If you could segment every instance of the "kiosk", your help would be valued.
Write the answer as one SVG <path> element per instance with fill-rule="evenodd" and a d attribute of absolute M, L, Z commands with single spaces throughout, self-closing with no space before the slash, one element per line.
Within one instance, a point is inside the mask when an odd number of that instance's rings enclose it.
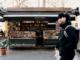
<path fill-rule="evenodd" d="M 43 45 L 55 45 L 58 41 L 58 36 L 56 28 L 56 20 L 59 18 L 57 18 L 59 13 L 61 12 L 65 12 L 66 11 L 70 13 L 71 19 L 71 20 L 75 20 L 75 16 L 71 13 L 72 9 L 68 8 L 8 8 L 8 10 L 6 14 L 4 16 L 5 21 L 9 22 L 8 23 L 9 29 L 8 27 L 9 31 L 8 29 L 10 43 L 13 44 L 28 44 Z M 42 33 L 37 33 L 40 32 Z M 42 39 L 39 39 L 40 38 Z"/>

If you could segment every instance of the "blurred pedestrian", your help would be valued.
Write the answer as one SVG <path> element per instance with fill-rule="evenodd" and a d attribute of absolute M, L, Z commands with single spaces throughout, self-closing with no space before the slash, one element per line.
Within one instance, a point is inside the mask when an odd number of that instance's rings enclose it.
<path fill-rule="evenodd" d="M 72 25 L 71 27 L 70 16 L 68 13 L 60 13 L 58 17 L 58 23 L 60 26 L 61 27 L 59 35 L 59 41 L 57 45 L 56 44 L 56 48 L 60 51 L 59 52 L 60 57 L 61 55 L 60 60 L 73 60 L 73 59 L 75 55 L 75 49 L 77 48 L 78 38 L 77 40 L 76 30 Z"/>

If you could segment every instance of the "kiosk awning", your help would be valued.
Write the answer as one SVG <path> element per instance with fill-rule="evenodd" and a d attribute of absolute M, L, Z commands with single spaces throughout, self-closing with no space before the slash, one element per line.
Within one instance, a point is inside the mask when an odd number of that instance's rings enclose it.
<path fill-rule="evenodd" d="M 3 16 L 6 17 L 58 17 L 58 15 L 60 12 L 45 11 L 44 12 L 42 11 L 10 11 L 8 12 Z M 75 17 L 75 15 L 74 15 L 70 13 L 68 13 L 72 16 L 70 17 Z"/>
<path fill-rule="evenodd" d="M 49 14 L 45 15 L 41 14 L 39 15 L 37 14 L 33 15 L 29 15 L 25 14 L 27 15 L 4 15 L 4 17 L 58 17 L 58 15 L 47 15 Z M 75 15 L 70 15 L 71 17 L 75 17 Z"/>
<path fill-rule="evenodd" d="M 6 20 L 11 20 L 9 21 L 16 20 L 57 20 L 58 14 L 61 12 L 57 12 L 47 11 L 11 11 L 7 12 L 4 16 L 5 21 Z M 74 20 L 75 15 L 74 15 L 70 13 L 69 13 L 71 17 L 71 20 Z"/>

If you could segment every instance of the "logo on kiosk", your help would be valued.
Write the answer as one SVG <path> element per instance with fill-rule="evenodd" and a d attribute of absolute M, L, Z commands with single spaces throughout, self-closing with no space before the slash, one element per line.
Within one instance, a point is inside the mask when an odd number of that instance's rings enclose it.
<path fill-rule="evenodd" d="M 43 20 L 47 18 L 44 17 L 33 17 L 37 20 Z"/>

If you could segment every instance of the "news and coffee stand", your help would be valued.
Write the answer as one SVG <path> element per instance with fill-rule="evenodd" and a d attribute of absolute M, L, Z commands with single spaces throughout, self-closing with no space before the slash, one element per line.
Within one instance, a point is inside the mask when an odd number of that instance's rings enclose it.
<path fill-rule="evenodd" d="M 8 23 L 12 22 L 18 24 L 15 26 L 20 25 L 17 27 L 21 30 L 11 31 L 11 33 L 9 35 L 9 40 L 11 44 L 36 44 L 34 45 L 38 44 L 39 40 L 38 40 L 41 36 L 42 38 L 42 43 L 41 41 L 42 44 L 40 45 L 55 45 L 58 41 L 58 35 L 56 29 L 56 22 L 58 18 L 57 18 L 59 13 L 61 12 L 65 12 L 66 11 L 70 13 L 71 19 L 72 20 L 74 20 L 75 16 L 71 13 L 71 9 L 69 7 L 68 9 L 66 8 L 62 9 L 64 8 L 24 8 L 26 9 L 18 8 L 9 8 L 8 11 L 4 16 L 5 21 L 9 22 Z M 37 35 L 37 31 L 38 32 L 41 31 L 43 32 L 43 34 Z"/>

